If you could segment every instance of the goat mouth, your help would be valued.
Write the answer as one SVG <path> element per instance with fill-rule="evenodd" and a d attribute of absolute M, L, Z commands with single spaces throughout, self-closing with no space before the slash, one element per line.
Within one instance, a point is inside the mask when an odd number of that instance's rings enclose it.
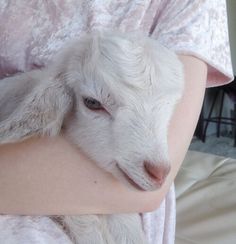
<path fill-rule="evenodd" d="M 123 170 L 122 170 L 118 164 L 116 164 L 116 165 L 118 169 L 122 174 L 124 177 L 129 183 L 130 184 L 134 187 L 139 190 L 146 191 L 146 190 L 137 183 Z"/>

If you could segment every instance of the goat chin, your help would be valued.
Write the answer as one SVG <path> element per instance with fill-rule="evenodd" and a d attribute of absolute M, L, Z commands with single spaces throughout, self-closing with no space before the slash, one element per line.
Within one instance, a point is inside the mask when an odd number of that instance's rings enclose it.
<path fill-rule="evenodd" d="M 95 32 L 70 42 L 55 59 L 49 67 L 39 71 L 34 71 L 1 80 L 0 85 L 0 143 L 16 142 L 32 136 L 55 136 L 62 132 L 89 157 L 102 168 L 116 176 L 125 178 L 126 183 L 130 180 L 143 190 L 153 190 L 160 186 L 168 173 L 170 166 L 167 138 L 169 122 L 175 106 L 182 95 L 184 87 L 184 80 L 182 64 L 174 53 L 161 46 L 157 41 L 139 34 L 129 34 L 108 32 L 101 33 Z M 52 217 L 60 225 L 76 244 L 146 244 L 139 214 L 120 214 L 118 215 L 85 215 Z"/>

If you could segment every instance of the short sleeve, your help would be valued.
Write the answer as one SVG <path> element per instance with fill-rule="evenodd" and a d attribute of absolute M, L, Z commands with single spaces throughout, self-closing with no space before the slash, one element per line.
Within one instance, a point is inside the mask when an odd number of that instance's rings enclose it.
<path fill-rule="evenodd" d="M 169 0 L 165 1 L 162 1 L 163 3 L 158 12 L 155 19 L 156 23 L 152 31 L 151 35 L 156 38 L 165 46 L 175 51 L 176 53 L 190 55 L 197 57 L 207 63 L 208 67 L 207 86 L 211 87 L 225 84 L 229 82 L 233 79 L 233 74 L 231 61 L 228 31 L 227 17 L 226 2 L 223 0 L 216 0 L 212 1 L 206 0 Z"/>

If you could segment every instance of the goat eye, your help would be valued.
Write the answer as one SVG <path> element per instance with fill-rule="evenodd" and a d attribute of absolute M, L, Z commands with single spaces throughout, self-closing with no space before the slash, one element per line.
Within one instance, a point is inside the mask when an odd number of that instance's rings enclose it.
<path fill-rule="evenodd" d="M 84 99 L 83 97 L 83 101 L 85 105 L 85 106 L 91 110 L 99 110 L 103 109 L 103 107 L 101 103 L 95 99 L 94 99 L 90 97 L 85 97 Z"/>

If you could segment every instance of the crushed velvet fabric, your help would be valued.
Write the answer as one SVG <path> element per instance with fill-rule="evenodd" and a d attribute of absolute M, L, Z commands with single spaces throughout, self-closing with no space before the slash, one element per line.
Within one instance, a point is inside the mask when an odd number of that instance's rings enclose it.
<path fill-rule="evenodd" d="M 41 0 L 16 1 L 0 0 L 0 79 L 18 72 L 23 72 L 46 66 L 51 61 L 53 56 L 60 50 L 66 41 L 75 38 L 79 38 L 82 33 L 90 30 L 103 29 L 118 29 L 124 31 L 138 30 L 150 35 L 169 48 L 179 53 L 195 56 L 205 61 L 208 66 L 207 86 L 221 85 L 233 79 L 228 38 L 226 4 L 224 0 L 131 0 L 109 0 L 105 1 L 99 0 L 53 0 L 49 1 Z M 0 216 L 0 243 L 23 243 L 50 244 L 57 243 L 70 244 L 69 240 L 60 228 L 47 217 L 40 217 Z M 175 197 L 173 186 L 158 210 L 143 215 L 144 228 L 150 244 L 174 244 L 175 222 Z"/>
<path fill-rule="evenodd" d="M 0 0 L 0 78 L 13 73 L 30 70 L 34 68 L 45 66 L 51 60 L 53 55 L 58 52 L 67 40 L 80 36 L 82 32 L 97 29 L 119 29 L 125 31 L 139 30 L 152 36 L 169 48 L 174 50 L 179 53 L 190 54 L 202 59 L 209 65 L 208 78 L 208 86 L 213 86 L 221 84 L 228 81 L 232 78 L 232 72 L 228 39 L 226 8 L 225 0 L 216 0 L 212 1 L 202 0 L 129 0 L 115 1 L 109 0 L 105 1 L 97 0 L 90 1 L 80 0 L 55 0 L 49 1 L 41 0 L 17 1 Z"/>

